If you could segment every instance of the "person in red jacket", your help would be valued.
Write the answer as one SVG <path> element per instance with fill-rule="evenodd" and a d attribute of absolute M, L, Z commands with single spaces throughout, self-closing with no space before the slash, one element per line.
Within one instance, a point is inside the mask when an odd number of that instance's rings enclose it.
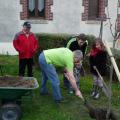
<path fill-rule="evenodd" d="M 24 22 L 22 31 L 21 31 L 15 35 L 15 37 L 13 41 L 13 45 L 16 50 L 18 51 L 19 55 L 19 76 L 24 76 L 25 72 L 25 68 L 27 67 L 27 68 L 28 72 L 27 70 L 28 77 L 32 77 L 33 75 L 32 71 L 33 61 L 33 57 L 38 47 L 38 42 L 34 34 L 35 33 L 30 32 L 31 26 L 30 22 Z"/>

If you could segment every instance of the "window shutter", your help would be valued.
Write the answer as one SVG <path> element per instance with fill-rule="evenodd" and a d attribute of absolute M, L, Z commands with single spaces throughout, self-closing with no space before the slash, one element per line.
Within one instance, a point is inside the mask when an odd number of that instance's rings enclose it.
<path fill-rule="evenodd" d="M 88 15 L 88 19 L 90 20 L 95 19 L 99 17 L 99 0 L 89 0 L 89 4 Z"/>

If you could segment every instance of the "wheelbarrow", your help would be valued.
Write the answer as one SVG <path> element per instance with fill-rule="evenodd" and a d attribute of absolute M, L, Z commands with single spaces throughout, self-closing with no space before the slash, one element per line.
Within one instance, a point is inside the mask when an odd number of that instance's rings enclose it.
<path fill-rule="evenodd" d="M 31 80 L 31 78 L 33 82 L 34 80 L 34 86 L 32 87 L 27 88 L 21 87 L 0 87 L 0 97 L 1 101 L 0 114 L 0 120 L 20 120 L 22 115 L 22 111 L 20 106 L 22 101 L 22 97 L 27 95 L 31 95 L 28 93 L 33 93 L 31 92 L 39 87 L 39 85 L 36 79 L 37 78 L 31 77 L 23 77 L 23 80 Z"/>

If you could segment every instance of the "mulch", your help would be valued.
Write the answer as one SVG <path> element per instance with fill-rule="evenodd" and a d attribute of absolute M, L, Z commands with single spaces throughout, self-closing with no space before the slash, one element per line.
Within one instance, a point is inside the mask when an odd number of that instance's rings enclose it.
<path fill-rule="evenodd" d="M 34 79 L 27 79 L 23 77 L 17 76 L 6 76 L 8 75 L 0 77 L 0 87 L 18 87 L 27 88 L 31 88 L 35 86 L 34 83 L 35 85 L 35 83 Z"/>

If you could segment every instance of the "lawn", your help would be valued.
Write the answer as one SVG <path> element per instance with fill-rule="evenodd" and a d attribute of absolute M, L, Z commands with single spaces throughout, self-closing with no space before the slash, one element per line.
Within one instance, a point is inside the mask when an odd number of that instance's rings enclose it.
<path fill-rule="evenodd" d="M 33 96 L 32 98 L 28 97 L 26 98 L 25 96 L 22 100 L 22 103 L 21 108 L 22 106 L 23 115 L 22 120 L 92 120 L 89 116 L 87 110 L 83 104 L 82 100 L 79 98 L 78 98 L 73 94 L 68 94 L 67 90 L 63 87 L 62 79 L 62 75 L 60 74 L 59 74 L 61 82 L 60 88 L 61 86 L 61 92 L 66 101 L 67 102 L 59 104 L 54 103 L 52 96 L 51 87 L 49 81 L 48 84 L 47 83 L 50 93 L 51 94 L 44 96 L 40 96 L 39 93 L 39 88 L 33 91 Z M 89 96 L 92 85 L 92 79 L 90 75 L 88 75 L 86 76 L 81 78 L 81 83 L 80 87 L 83 94 L 86 99 L 92 104 L 96 107 L 108 107 L 108 97 L 107 99 L 103 93 L 102 92 L 100 99 L 98 100 L 94 100 Z M 18 73 L 18 60 L 17 56 L 2 56 L 1 54 L 0 59 L 2 65 L 3 63 L 3 68 L 4 74 L 16 76 Z M 112 99 L 112 108 L 120 120 L 120 114 L 119 116 L 120 110 L 120 84 L 118 83 L 113 83 L 112 86 L 112 92 L 113 90 Z M 39 86 L 41 83 L 41 75 L 39 70 L 34 67 L 34 77 L 36 77 L 39 83 Z"/>

